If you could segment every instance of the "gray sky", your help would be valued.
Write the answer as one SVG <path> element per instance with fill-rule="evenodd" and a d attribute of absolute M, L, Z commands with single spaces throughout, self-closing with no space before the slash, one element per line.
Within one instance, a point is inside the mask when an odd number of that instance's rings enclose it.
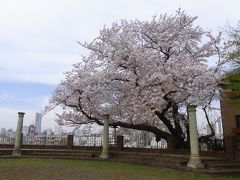
<path fill-rule="evenodd" d="M 196 23 L 205 29 L 216 33 L 222 27 L 228 23 L 235 25 L 240 19 L 239 6 L 240 8 L 240 1 L 234 0 L 129 0 L 120 0 L 116 1 L 112 0 L 0 0 L 0 128 L 4 127 L 16 129 L 17 111 L 26 111 L 25 124 L 27 125 L 34 122 L 34 114 L 47 104 L 48 99 L 55 87 L 60 81 L 64 77 L 62 73 L 71 69 L 73 63 L 78 62 L 81 58 L 81 54 L 87 54 L 86 50 L 77 44 L 77 41 L 84 42 L 93 40 L 98 34 L 100 29 L 105 25 L 109 26 L 114 22 L 124 19 L 133 19 L 148 20 L 154 15 L 158 15 L 164 13 L 173 14 L 179 8 L 186 11 L 189 15 L 198 16 Z M 53 113 L 51 113 L 43 119 L 43 128 L 54 126 L 53 117 Z"/>

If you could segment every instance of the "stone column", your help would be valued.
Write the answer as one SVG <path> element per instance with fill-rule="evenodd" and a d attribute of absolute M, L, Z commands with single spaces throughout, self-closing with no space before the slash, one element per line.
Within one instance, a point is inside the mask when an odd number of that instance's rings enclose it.
<path fill-rule="evenodd" d="M 199 154 L 198 138 L 197 127 L 196 110 L 197 105 L 190 105 L 188 108 L 189 125 L 190 141 L 190 147 L 191 153 L 189 161 L 187 165 L 188 167 L 196 169 L 197 168 L 203 168 L 204 166 L 204 165 L 201 161 Z"/>
<path fill-rule="evenodd" d="M 118 150 L 122 150 L 124 146 L 124 137 L 122 136 L 117 136 L 117 147 L 116 145 L 117 149 Z"/>
<path fill-rule="evenodd" d="M 16 132 L 16 136 L 14 149 L 12 155 L 15 156 L 21 156 L 21 147 L 22 143 L 21 145 L 22 139 L 22 132 L 23 122 L 23 118 L 25 113 L 23 112 L 18 112 L 18 122 Z"/>
<path fill-rule="evenodd" d="M 111 117 L 107 114 L 104 114 L 103 117 L 104 121 L 104 125 L 103 138 L 103 148 L 101 153 L 100 158 L 105 159 L 107 159 L 109 156 L 108 148 L 109 138 L 109 117 Z"/>

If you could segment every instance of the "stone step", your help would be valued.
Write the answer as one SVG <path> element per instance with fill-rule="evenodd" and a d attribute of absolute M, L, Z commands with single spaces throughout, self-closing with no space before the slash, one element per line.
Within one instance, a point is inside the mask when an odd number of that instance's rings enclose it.
<path fill-rule="evenodd" d="M 0 156 L 11 155 L 12 155 L 12 149 L 1 149 L 0 154 Z"/>
<path fill-rule="evenodd" d="M 197 169 L 196 172 L 201 173 L 209 174 L 214 175 L 218 175 L 216 176 L 221 175 L 232 175 L 230 176 L 236 175 L 240 175 L 240 169 L 236 169 L 234 168 L 232 169 Z"/>
<path fill-rule="evenodd" d="M 214 159 L 201 159 L 203 163 L 208 164 L 217 164 L 228 163 L 229 161 L 229 159 L 225 158 L 216 158 Z"/>
<path fill-rule="evenodd" d="M 56 153 L 52 152 L 51 153 L 49 152 L 36 152 L 26 153 L 22 152 L 22 155 L 32 155 L 47 156 L 77 156 L 75 157 L 80 156 L 94 156 L 90 153 L 62 153 L 54 152 Z"/>
<path fill-rule="evenodd" d="M 120 159 L 124 161 L 139 162 L 147 163 L 152 165 L 163 164 L 165 163 L 170 164 L 180 164 L 185 161 L 187 160 L 183 159 L 177 159 L 166 157 L 157 157 L 157 158 L 149 156 L 145 157 L 137 156 L 138 155 L 132 156 L 134 155 L 128 156 L 130 155 L 126 156 L 125 155 L 119 156 L 115 156 L 110 154 L 110 157 L 116 159 Z"/>
<path fill-rule="evenodd" d="M 59 156 L 61 157 L 57 156 L 50 156 L 52 155 L 48 156 L 36 155 L 27 156 L 29 155 L 25 156 L 27 155 L 22 155 L 21 158 L 26 158 L 30 157 L 30 158 L 34 157 L 39 158 L 54 159 L 66 159 L 81 160 L 96 160 L 100 159 L 97 157 L 83 156 L 85 157 L 79 156 Z"/>
<path fill-rule="evenodd" d="M 22 150 L 22 155 L 28 155 L 45 156 L 59 156 L 57 157 L 64 156 L 74 156 L 78 157 L 80 156 L 82 157 L 87 156 L 91 157 L 95 156 L 99 156 L 97 155 L 100 153 L 92 151 L 88 151 L 82 150 L 83 151 L 73 150 Z"/>
<path fill-rule="evenodd" d="M 162 158 L 166 158 L 181 159 L 187 159 L 190 157 L 187 155 L 181 155 L 167 154 L 151 153 L 142 153 L 136 152 L 138 153 L 134 152 L 136 153 L 132 152 L 109 152 L 111 153 L 115 156 L 129 156 L 127 157 L 136 156 L 146 158 L 146 157 L 155 158 L 155 159 L 157 158 L 161 159 Z"/>
<path fill-rule="evenodd" d="M 189 169 L 189 171 L 193 171 L 186 167 L 189 156 L 185 155 L 158 154 L 152 153 L 142 153 L 114 152 L 110 152 L 111 155 L 114 155 L 108 160 L 110 161 L 130 163 L 135 163 L 147 165 L 158 166 L 172 168 L 180 169 L 184 170 Z M 57 150 L 51 149 L 52 150 L 46 149 L 22 149 L 22 157 L 35 157 L 48 158 L 71 159 L 89 159 L 100 160 L 99 155 L 101 151 L 81 150 L 63 150 L 55 149 Z M 215 158 L 203 157 L 206 164 L 206 168 L 193 170 L 197 172 L 215 175 L 231 175 L 240 174 L 240 162 L 236 163 L 229 162 L 223 158 Z M 3 154 L 7 152 L 11 154 L 7 155 L 7 157 L 11 157 L 12 149 L 7 149 L 2 152 L 1 157 L 5 157 Z"/>
<path fill-rule="evenodd" d="M 112 158 L 108 160 L 116 162 L 130 163 L 132 163 L 136 164 L 134 163 L 145 165 L 158 166 L 163 167 L 167 167 L 171 168 L 174 167 L 179 166 L 179 164 L 169 161 L 146 161 L 141 159 L 137 159 L 121 158 Z"/>
<path fill-rule="evenodd" d="M 208 163 L 207 166 L 208 169 L 219 169 L 223 168 L 225 169 L 229 168 L 233 169 L 231 168 L 238 169 L 240 170 L 240 161 L 239 163 L 237 162 L 226 162 L 224 163 Z"/>
<path fill-rule="evenodd" d="M 240 141 L 240 135 L 236 135 L 238 136 L 235 136 L 235 139 L 238 141 Z"/>
<path fill-rule="evenodd" d="M 137 153 L 133 154 L 127 153 L 112 153 L 114 154 L 110 157 L 117 158 L 122 158 L 122 157 L 130 160 L 131 159 L 139 159 L 142 161 L 153 161 L 158 163 L 158 161 L 161 162 L 168 162 L 177 164 L 182 165 L 186 165 L 189 159 L 189 156 L 187 155 L 180 155 L 162 154 L 141 154 Z M 229 161 L 225 158 L 219 158 L 205 157 L 201 157 L 202 161 L 205 163 L 214 162 L 212 163 L 227 162 Z"/>
<path fill-rule="evenodd" d="M 187 162 L 189 158 L 189 157 L 185 155 L 181 155 L 159 154 L 150 154 L 134 153 L 136 154 L 130 153 L 126 153 L 122 152 L 120 153 L 112 153 L 111 159 L 112 159 L 115 161 L 121 162 L 134 163 L 150 165 L 157 166 L 168 167 L 172 167 L 180 169 L 184 167 L 186 167 Z"/>

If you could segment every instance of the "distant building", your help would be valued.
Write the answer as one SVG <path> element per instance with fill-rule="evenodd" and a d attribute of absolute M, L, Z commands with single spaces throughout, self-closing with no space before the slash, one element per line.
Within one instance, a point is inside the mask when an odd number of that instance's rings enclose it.
<path fill-rule="evenodd" d="M 5 128 L 2 128 L 1 130 L 1 134 L 6 134 L 6 132 L 7 132 Z"/>
<path fill-rule="evenodd" d="M 23 135 L 27 135 L 28 133 L 28 126 L 23 126 L 23 127 L 22 131 Z"/>
<path fill-rule="evenodd" d="M 15 133 L 12 128 L 8 129 L 7 132 L 8 134 L 12 134 Z"/>
<path fill-rule="evenodd" d="M 223 133 L 222 122 L 220 118 L 216 123 L 215 126 L 216 130 L 215 128 L 215 137 L 218 139 L 223 139 Z"/>
<path fill-rule="evenodd" d="M 45 134 L 49 135 L 53 135 L 54 134 L 52 129 L 51 128 L 47 128 L 46 132 L 47 130 L 47 133 Z"/>
<path fill-rule="evenodd" d="M 223 131 L 224 137 L 227 137 L 238 134 L 240 133 L 240 107 L 237 106 L 233 104 L 226 102 L 228 101 L 221 100 L 221 111 L 222 115 Z"/>
<path fill-rule="evenodd" d="M 228 137 L 237 135 L 240 136 L 240 104 L 236 104 L 238 103 L 228 99 L 231 99 L 231 97 L 236 97 L 234 98 L 239 99 L 240 93 L 237 89 L 234 91 L 226 85 L 224 83 L 223 87 L 224 91 L 222 91 L 221 95 L 222 97 L 220 101 L 221 107 L 222 122 L 223 126 L 223 132 L 225 140 Z M 235 80 L 233 81 L 232 79 L 232 83 L 237 83 L 235 84 L 239 86 L 239 78 L 238 80 L 235 76 L 231 77 L 233 75 L 240 75 L 240 68 L 233 70 L 232 72 L 227 75 Z"/>
<path fill-rule="evenodd" d="M 28 135 L 33 136 L 34 136 L 36 131 L 35 126 L 31 124 L 28 128 Z"/>
<path fill-rule="evenodd" d="M 218 132 L 219 136 L 223 136 L 223 129 L 222 124 L 222 120 L 220 119 L 221 120 L 217 121 Z"/>
<path fill-rule="evenodd" d="M 36 113 L 35 118 L 35 133 L 37 134 L 41 134 L 41 128 L 42 114 L 40 113 Z"/>

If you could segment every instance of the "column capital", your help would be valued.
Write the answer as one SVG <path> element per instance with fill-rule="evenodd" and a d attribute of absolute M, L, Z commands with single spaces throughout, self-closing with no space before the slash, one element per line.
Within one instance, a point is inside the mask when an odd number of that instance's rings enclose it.
<path fill-rule="evenodd" d="M 188 112 L 192 111 L 196 111 L 197 105 L 191 105 L 193 104 L 189 105 L 188 106 Z"/>
<path fill-rule="evenodd" d="M 103 118 L 105 119 L 109 119 L 110 117 L 110 115 L 108 114 L 103 114 Z"/>
<path fill-rule="evenodd" d="M 25 113 L 23 112 L 18 112 L 19 117 L 20 116 L 24 116 Z"/>

